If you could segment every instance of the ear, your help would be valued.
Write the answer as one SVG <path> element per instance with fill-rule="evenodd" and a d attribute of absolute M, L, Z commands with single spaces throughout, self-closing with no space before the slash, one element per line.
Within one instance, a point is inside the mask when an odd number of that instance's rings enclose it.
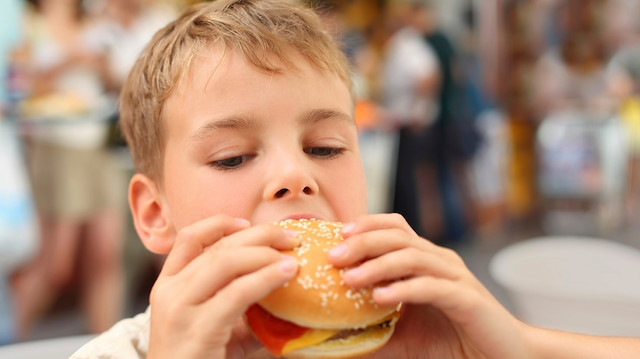
<path fill-rule="evenodd" d="M 129 190 L 129 202 L 135 228 L 141 240 L 147 249 L 154 253 L 161 254 L 169 253 L 173 245 L 175 237 L 175 231 L 172 225 L 169 216 L 169 210 L 155 182 L 148 177 L 142 174 L 135 174 L 130 181 Z"/>

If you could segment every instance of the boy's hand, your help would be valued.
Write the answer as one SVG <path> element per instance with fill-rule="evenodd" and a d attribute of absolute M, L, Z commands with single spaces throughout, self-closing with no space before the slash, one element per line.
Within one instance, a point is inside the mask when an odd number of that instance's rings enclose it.
<path fill-rule="evenodd" d="M 396 328 L 396 332 L 388 344 L 373 356 L 377 358 L 399 357 L 408 353 L 414 358 L 479 358 L 510 359 L 523 357 L 522 328 L 523 324 L 510 315 L 467 268 L 461 258 L 453 251 L 436 245 L 418 236 L 399 214 L 367 215 L 354 223 L 345 225 L 343 232 L 346 241 L 329 252 L 330 261 L 338 267 L 357 266 L 344 274 L 343 278 L 348 285 L 356 288 L 377 285 L 372 297 L 380 304 L 404 303 L 405 311 Z"/>
<path fill-rule="evenodd" d="M 181 230 L 178 234 L 173 247 L 151 292 L 151 322 L 148 358 L 242 358 L 260 347 L 249 333 L 242 320 L 242 316 L 248 306 L 257 301 L 292 278 L 298 269 L 294 259 L 281 254 L 277 249 L 290 249 L 296 245 L 296 239 L 290 233 L 271 225 L 251 227 L 248 221 L 236 219 L 227 216 L 219 215 L 200 221 Z"/>

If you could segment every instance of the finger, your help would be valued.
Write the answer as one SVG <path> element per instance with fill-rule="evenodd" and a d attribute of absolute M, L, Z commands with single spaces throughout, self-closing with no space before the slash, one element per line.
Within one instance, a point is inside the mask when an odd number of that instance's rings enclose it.
<path fill-rule="evenodd" d="M 345 239 L 351 239 L 351 237 L 369 232 L 373 232 L 381 230 L 389 230 L 393 229 L 401 231 L 404 233 L 404 237 L 417 240 L 425 244 L 430 247 L 440 250 L 445 249 L 436 245 L 430 241 L 419 236 L 415 232 L 406 221 L 402 215 L 395 213 L 389 213 L 385 214 L 375 214 L 363 216 L 354 222 L 348 223 L 342 229 L 341 233 Z"/>
<path fill-rule="evenodd" d="M 455 320 L 463 320 L 472 308 L 474 308 L 479 300 L 477 293 L 469 288 L 458 283 L 447 279 L 425 276 L 396 282 L 384 287 L 375 288 L 372 295 L 375 301 L 381 305 L 393 305 L 401 302 L 419 304 L 431 304 L 444 312 Z"/>
<path fill-rule="evenodd" d="M 234 233 L 220 240 L 213 245 L 211 249 L 228 248 L 236 248 L 246 246 L 266 246 L 281 250 L 291 249 L 300 244 L 300 240 L 294 230 L 286 230 L 271 224 L 265 224 L 252 227 L 245 230 Z"/>
<path fill-rule="evenodd" d="M 376 230 L 397 228 L 406 231 L 406 232 L 417 236 L 414 231 L 410 226 L 402 215 L 395 213 L 385 213 L 381 214 L 373 214 L 364 216 L 359 218 L 354 222 L 346 223 L 341 232 L 345 238 L 353 235 Z"/>
<path fill-rule="evenodd" d="M 439 246 L 428 240 L 420 237 L 414 232 L 403 217 L 398 214 L 393 213 L 389 214 L 380 214 L 368 215 L 360 218 L 355 222 L 346 224 L 343 228 L 342 233 L 346 240 L 342 243 L 346 245 L 329 252 L 330 261 L 337 266 L 347 266 L 365 258 L 350 251 L 354 250 L 358 252 L 361 250 L 370 252 L 370 258 L 376 254 L 370 250 L 378 246 L 377 255 L 381 255 L 385 250 L 382 243 L 387 241 L 396 236 L 402 237 L 402 242 L 395 241 L 395 243 L 386 248 L 387 251 L 397 249 L 401 243 L 407 243 L 407 246 L 417 246 L 422 249 L 427 249 L 432 251 L 453 264 L 458 264 L 462 261 L 458 254 L 451 249 Z M 385 232 L 384 235 L 378 235 L 374 237 L 367 236 L 368 233 L 376 233 L 381 231 L 395 231 L 393 232 Z M 353 245 L 351 241 L 357 241 Z M 365 235 L 362 239 L 358 237 Z"/>
<path fill-rule="evenodd" d="M 250 223 L 243 219 L 234 218 L 224 215 L 217 215 L 197 222 L 186 227 L 180 230 L 175 240 L 173 247 L 166 260 L 160 275 L 163 276 L 170 276 L 175 274 L 181 270 L 190 262 L 204 251 L 204 249 L 218 241 L 225 236 L 249 227 Z"/>
<path fill-rule="evenodd" d="M 414 246 L 426 251 L 429 249 L 424 240 L 416 241 L 403 230 L 394 228 L 392 229 L 375 230 L 354 235 L 339 245 L 331 249 L 328 253 L 329 259 L 331 263 L 338 267 L 342 267 L 349 266 L 362 261 L 366 259 L 375 258 L 389 252 L 408 247 Z"/>
<path fill-rule="evenodd" d="M 224 288 L 219 291 L 216 295 L 203 305 L 207 308 L 204 312 L 211 313 L 211 317 L 206 318 L 214 323 L 220 323 L 220 325 L 229 325 L 242 316 L 249 306 L 257 302 L 276 289 L 281 287 L 295 276 L 298 269 L 297 263 L 290 259 L 284 259 L 278 262 L 273 263 L 254 272 L 237 278 Z"/>
<path fill-rule="evenodd" d="M 252 227 L 232 234 L 219 240 L 212 245 L 201 251 L 199 256 L 191 261 L 178 273 L 174 274 L 176 280 L 171 282 L 179 283 L 180 291 L 186 293 L 183 299 L 187 304 L 199 303 L 214 295 L 216 291 L 238 276 L 277 260 L 281 260 L 282 256 L 276 249 L 291 249 L 300 241 L 294 237 L 295 233 L 270 225 Z M 247 260 L 250 266 L 246 266 Z M 252 251 L 247 251 L 250 247 Z"/>
<path fill-rule="evenodd" d="M 272 248 L 264 247 L 241 247 L 230 250 L 208 250 L 195 260 L 182 272 L 178 276 L 185 286 L 183 299 L 188 304 L 198 304 L 207 300 L 239 277 L 252 273 L 272 264 L 280 262 L 285 258 L 295 262 L 294 258 L 288 258 Z"/>
<path fill-rule="evenodd" d="M 422 276 L 432 276 L 452 280 L 459 280 L 464 273 L 459 267 L 450 265 L 440 257 L 430 252 L 423 251 L 410 247 L 388 253 L 380 257 L 367 261 L 355 268 L 345 271 L 342 277 L 346 284 L 355 288 L 360 288 L 385 282 L 398 280 Z"/>

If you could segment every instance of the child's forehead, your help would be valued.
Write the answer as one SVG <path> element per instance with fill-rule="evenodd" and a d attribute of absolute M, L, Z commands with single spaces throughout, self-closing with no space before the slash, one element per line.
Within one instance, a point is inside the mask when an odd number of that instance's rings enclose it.
<path fill-rule="evenodd" d="M 315 93 L 324 99 L 319 107 L 326 109 L 340 109 L 353 122 L 353 101 L 348 87 L 338 74 L 319 69 L 300 55 L 293 52 L 289 55 L 296 67 L 293 68 L 277 62 L 278 58 L 274 57 L 271 63 L 277 71 L 266 71 L 253 64 L 237 51 L 222 46 L 213 46 L 194 55 L 187 71 L 165 103 L 166 117 L 173 118 L 181 106 L 198 106 L 213 110 L 207 115 L 211 117 L 226 116 L 235 116 L 250 113 L 252 109 L 256 109 L 258 115 L 263 116 L 264 107 L 252 107 L 253 104 L 264 103 L 252 99 L 262 97 L 272 98 L 271 92 L 291 93 L 291 89 L 299 89 L 303 92 Z M 290 103 L 285 103 L 283 107 L 299 108 L 309 104 L 295 93 Z M 330 96 L 320 96 L 321 92 L 334 94 Z M 211 104 L 221 104 L 219 108 Z"/>

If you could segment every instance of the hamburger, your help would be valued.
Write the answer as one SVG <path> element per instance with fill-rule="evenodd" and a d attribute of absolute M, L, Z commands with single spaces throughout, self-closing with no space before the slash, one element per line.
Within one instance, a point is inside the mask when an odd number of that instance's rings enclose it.
<path fill-rule="evenodd" d="M 300 245 L 292 250 L 282 252 L 296 258 L 299 263 L 299 270 L 296 276 L 289 282 L 249 308 L 246 313 L 246 320 L 254 334 L 267 350 L 276 356 L 285 356 L 289 358 L 344 358 L 361 356 L 379 349 L 390 339 L 399 316 L 399 306 L 380 306 L 373 301 L 371 294 L 373 287 L 356 290 L 347 287 L 342 280 L 341 274 L 345 269 L 336 268 L 328 262 L 327 252 L 343 240 L 341 233 L 342 223 L 310 219 L 302 220 L 288 220 L 277 223 L 281 228 L 296 231 L 301 241 Z"/>

